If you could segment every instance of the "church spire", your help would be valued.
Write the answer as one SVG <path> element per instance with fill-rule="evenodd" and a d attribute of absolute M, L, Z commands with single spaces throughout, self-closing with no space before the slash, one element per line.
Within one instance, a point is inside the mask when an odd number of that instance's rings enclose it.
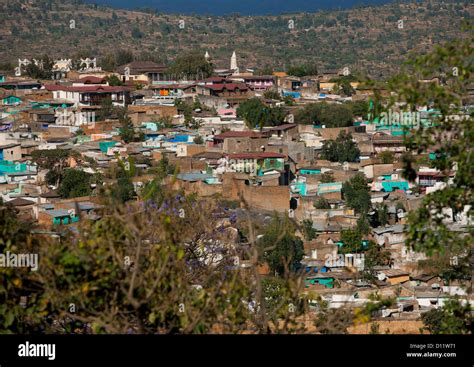
<path fill-rule="evenodd" d="M 236 74 L 240 73 L 239 72 L 239 69 L 237 65 L 237 59 L 236 52 L 234 51 L 231 58 L 230 65 L 230 69 Z"/>

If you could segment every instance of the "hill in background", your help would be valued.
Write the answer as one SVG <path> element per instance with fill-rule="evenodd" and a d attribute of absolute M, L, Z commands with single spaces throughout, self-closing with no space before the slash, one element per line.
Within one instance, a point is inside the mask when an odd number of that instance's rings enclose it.
<path fill-rule="evenodd" d="M 208 51 L 216 65 L 228 67 L 230 56 L 236 49 L 239 66 L 258 68 L 273 67 L 283 69 L 290 65 L 314 63 L 321 69 L 346 67 L 376 77 L 384 77 L 394 72 L 410 51 L 425 52 L 437 44 L 461 35 L 461 21 L 472 18 L 474 7 L 473 3 L 453 2 L 394 3 L 373 7 L 357 8 L 346 10 L 273 16 L 182 16 L 114 9 L 75 1 L 40 0 L 34 1 L 0 0 L 0 61 L 16 63 L 18 58 L 32 58 L 47 54 L 55 58 L 76 58 L 80 56 L 96 56 L 102 58 L 121 49 L 132 50 L 136 58 L 156 61 L 168 64 L 181 52 L 196 50 L 203 53 Z"/>

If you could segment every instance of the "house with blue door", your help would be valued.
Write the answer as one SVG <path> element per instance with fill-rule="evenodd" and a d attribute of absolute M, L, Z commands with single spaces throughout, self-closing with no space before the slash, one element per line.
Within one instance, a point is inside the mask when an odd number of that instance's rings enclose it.
<path fill-rule="evenodd" d="M 81 217 L 95 220 L 98 217 L 94 211 L 102 206 L 89 201 L 67 202 L 58 201 L 54 203 L 47 203 L 38 205 L 38 222 L 42 225 L 46 226 L 69 225 L 79 222 Z"/>
<path fill-rule="evenodd" d="M 63 209 L 52 209 L 50 210 L 46 210 L 39 213 L 38 219 L 40 224 L 45 224 L 54 226 L 59 225 L 67 225 L 73 223 L 79 222 L 79 217 L 74 211 L 70 211 Z"/>
<path fill-rule="evenodd" d="M 21 144 L 19 143 L 10 143 L 8 144 L 0 145 L 0 164 L 9 165 L 13 165 L 13 161 L 21 160 L 22 156 L 21 149 Z"/>

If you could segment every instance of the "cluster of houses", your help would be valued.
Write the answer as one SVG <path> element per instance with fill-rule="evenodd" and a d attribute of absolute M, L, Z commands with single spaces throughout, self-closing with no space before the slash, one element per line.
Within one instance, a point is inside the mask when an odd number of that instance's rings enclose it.
<path fill-rule="evenodd" d="M 95 196 L 67 199 L 61 198 L 56 187 L 45 185 L 46 171 L 37 167 L 32 158 L 33 151 L 60 149 L 71 150 L 96 163 L 95 168 L 83 168 L 76 159 L 70 158 L 67 165 L 93 173 L 105 169 L 122 157 L 139 157 L 142 174 L 132 180 L 137 191 L 151 178 L 145 172 L 165 157 L 180 170 L 170 185 L 175 189 L 204 198 L 219 198 L 246 208 L 267 218 L 274 212 L 285 214 L 299 222 L 310 220 L 317 237 L 310 240 L 304 239 L 305 256 L 301 265 L 306 273 L 305 292 L 316 292 L 329 302 L 330 307 L 357 306 L 367 301 L 374 288 L 383 295 L 397 298 L 395 309 L 384 310 L 384 317 L 418 318 L 420 312 L 442 306 L 445 299 L 457 293 L 467 301 L 473 301 L 458 284 L 448 284 L 437 275 L 427 274 L 417 264 L 426 257 L 405 247 L 408 230 L 406 214 L 422 205 L 424 195 L 450 185 L 456 172 L 442 173 L 430 167 L 430 160 L 436 159 L 435 152 L 425 152 L 425 163 L 417 166 L 417 180 L 411 183 L 402 177 L 402 164 L 398 159 L 406 150 L 400 128 L 358 120 L 351 127 L 337 128 L 290 123 L 254 130 L 249 129 L 235 111 L 241 102 L 253 97 L 264 97 L 264 91 L 273 90 L 281 96 L 291 96 L 299 107 L 322 100 L 334 103 L 370 97 L 370 92 L 352 83 L 355 93 L 351 98 L 332 94 L 334 85 L 331 81 L 345 71 L 329 71 L 313 77 L 294 77 L 281 73 L 260 77 L 248 71 L 240 73 L 233 54 L 230 69 L 217 69 L 213 76 L 196 80 L 172 80 L 165 67 L 151 62 L 136 61 L 120 66 L 113 74 L 100 71 L 70 71 L 58 80 L 41 82 L 0 73 L 0 196 L 5 204 L 14 206 L 22 215 L 36 221 L 41 231 L 55 235 L 61 226 L 73 226 L 80 220 L 96 220 L 100 217 L 101 199 Z M 364 241 L 373 241 L 391 254 L 391 265 L 376 267 L 376 286 L 357 276 L 361 258 L 355 255 L 348 266 L 348 256 L 340 257 L 341 231 L 356 227 L 359 216 L 345 201 L 342 191 L 344 183 L 361 172 L 369 182 L 372 206 L 386 204 L 387 218 L 383 225 L 371 229 Z M 361 152 L 357 162 L 332 162 L 322 159 L 320 155 L 324 142 L 335 139 L 343 131 L 350 134 Z M 143 141 L 126 143 L 121 139 L 118 120 L 99 118 L 103 102 L 107 98 L 114 106 L 125 107 L 135 130 L 143 132 Z M 187 126 L 177 107 L 179 101 L 192 102 L 197 100 L 203 107 L 193 110 L 193 118 L 200 122 L 193 128 Z M 446 224 L 454 231 L 466 231 L 470 223 L 466 216 L 447 213 Z M 323 197 L 329 206 L 321 209 L 314 204 Z M 383 152 L 391 152 L 395 160 L 387 161 L 381 157 Z M 111 74 L 121 81 L 120 85 L 109 85 Z M 322 182 L 321 178 L 330 172 L 333 182 Z"/>

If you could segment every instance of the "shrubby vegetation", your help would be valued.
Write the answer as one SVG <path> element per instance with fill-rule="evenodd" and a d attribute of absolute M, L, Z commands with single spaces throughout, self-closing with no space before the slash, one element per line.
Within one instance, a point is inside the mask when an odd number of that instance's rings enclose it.
<path fill-rule="evenodd" d="M 273 287 L 268 281 L 262 282 L 254 267 L 247 272 L 237 270 L 234 250 L 226 245 L 229 232 L 213 217 L 214 205 L 175 193 L 171 195 L 165 194 L 161 204 L 153 200 L 140 203 L 131 201 L 124 205 L 108 201 L 98 222 L 80 221 L 78 233 L 66 235 L 59 241 L 52 239 L 35 240 L 26 224 L 19 222 L 14 211 L 4 206 L 0 206 L 1 251 L 30 252 L 39 254 L 39 270 L 33 273 L 27 269 L 0 268 L 0 272 L 4 280 L 0 286 L 0 328 L 1 332 L 80 333 L 190 333 L 227 332 L 236 333 L 244 331 L 262 332 L 277 331 L 287 332 L 298 325 L 295 319 L 299 311 L 287 308 L 289 304 L 298 305 L 298 290 L 289 278 L 279 278 Z M 277 254 L 293 253 L 292 247 L 299 241 L 287 234 L 276 248 Z M 276 268 L 283 271 L 279 258 L 269 248 L 267 255 Z M 275 321 L 285 319 L 284 325 Z M 297 261 L 290 256 L 288 260 Z"/>
<path fill-rule="evenodd" d="M 170 67 L 168 72 L 172 75 L 183 77 L 185 77 L 189 80 L 206 78 L 212 75 L 213 69 L 212 64 L 208 62 L 205 58 L 203 53 L 195 52 L 189 52 L 178 56 Z"/>
<path fill-rule="evenodd" d="M 73 169 L 69 168 L 64 170 L 62 174 L 62 179 L 59 188 L 58 193 L 64 198 L 71 198 L 76 197 L 87 196 L 91 194 L 91 181 L 92 175 L 81 170 L 77 169 Z"/>
<path fill-rule="evenodd" d="M 424 326 L 424 329 L 433 334 L 472 334 L 474 331 L 474 319 L 472 315 L 471 307 L 467 303 L 463 303 L 457 296 L 452 299 L 447 300 L 441 308 L 431 310 L 421 315 Z"/>
<path fill-rule="evenodd" d="M 445 208 L 452 209 L 454 215 L 466 210 L 465 215 L 472 219 L 473 211 L 474 166 L 472 151 L 472 143 L 474 139 L 474 116 L 472 110 L 459 120 L 451 117 L 461 113 L 462 97 L 473 80 L 474 65 L 472 61 L 474 57 L 472 45 L 472 26 L 466 26 L 465 30 L 470 33 L 471 40 L 455 40 L 437 48 L 432 53 L 412 58 L 405 66 L 404 71 L 390 82 L 391 89 L 398 92 L 391 102 L 405 103 L 410 107 L 416 105 L 427 106 L 440 112 L 433 126 L 422 126 L 407 138 L 408 153 L 402 157 L 405 177 L 411 181 L 416 180 L 416 158 L 420 153 L 435 150 L 438 158 L 432 162 L 433 167 L 444 173 L 457 168 L 454 182 L 446 187 L 424 197 L 422 205 L 408 216 L 410 225 L 408 243 L 414 250 L 426 253 L 430 257 L 426 264 L 448 281 L 455 279 L 468 282 L 471 277 L 469 259 L 472 254 L 472 238 L 474 234 L 471 226 L 466 233 L 450 230 L 445 222 L 441 220 Z M 439 73 L 444 76 L 443 85 L 432 83 L 421 83 L 419 79 Z M 458 259 L 458 266 L 453 266 L 453 258 Z"/>
<path fill-rule="evenodd" d="M 264 104 L 260 98 L 251 98 L 240 104 L 237 110 L 237 116 L 244 119 L 247 126 L 252 129 L 259 128 L 266 126 L 277 126 L 284 123 L 287 113 L 282 107 L 270 107 Z"/>
<path fill-rule="evenodd" d="M 307 76 L 313 76 L 318 75 L 318 71 L 316 65 L 311 63 L 308 63 L 308 64 L 293 66 L 288 67 L 287 72 L 288 75 L 300 77 Z"/>
<path fill-rule="evenodd" d="M 351 107 L 341 104 L 332 104 L 323 102 L 321 103 L 314 103 L 306 105 L 295 114 L 295 121 L 302 124 L 323 125 L 329 128 L 332 127 L 342 127 L 351 126 L 353 120 Z"/>

